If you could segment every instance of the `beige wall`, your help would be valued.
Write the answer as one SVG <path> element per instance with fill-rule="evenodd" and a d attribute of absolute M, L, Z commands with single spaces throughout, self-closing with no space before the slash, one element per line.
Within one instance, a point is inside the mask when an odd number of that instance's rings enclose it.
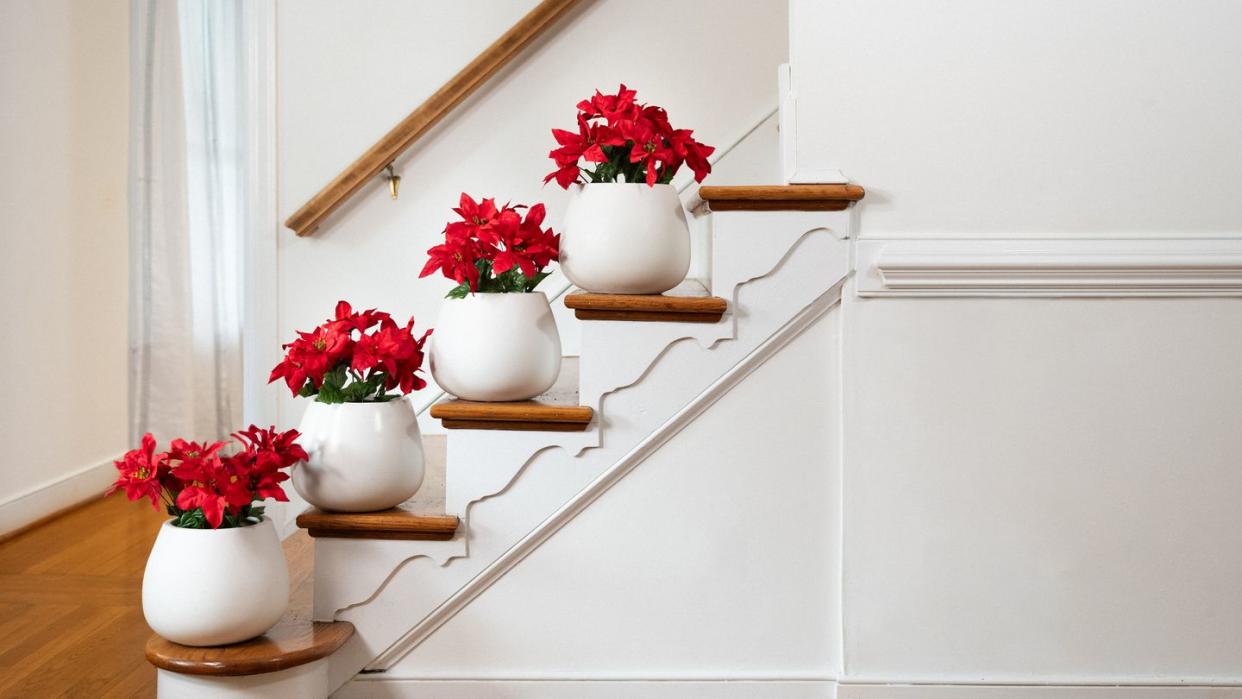
<path fill-rule="evenodd" d="M 126 447 L 127 248 L 126 209 L 128 87 L 128 4 L 123 0 L 3 0 L 0 4 L 0 231 L 3 241 L 0 276 L 4 342 L 0 344 L 5 369 L 4 400 L 0 402 L 0 531 L 4 531 L 99 491 L 110 479 L 108 462 Z"/>

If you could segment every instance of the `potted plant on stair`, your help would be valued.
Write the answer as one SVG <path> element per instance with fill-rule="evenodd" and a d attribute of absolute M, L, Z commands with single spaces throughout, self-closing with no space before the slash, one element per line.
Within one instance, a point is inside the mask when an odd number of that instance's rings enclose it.
<path fill-rule="evenodd" d="M 273 523 L 264 516 L 263 499 L 288 500 L 280 484 L 289 477 L 283 471 L 305 457 L 295 430 L 279 433 L 273 428 L 263 430 L 253 426 L 233 435 L 239 448 L 227 453 L 228 442 L 202 443 L 173 440 L 168 451 L 158 451 L 155 437 L 146 433 L 141 446 L 114 463 L 120 474 L 107 493 L 123 490 L 131 501 L 145 498 L 172 517 L 159 530 L 144 572 L 142 594 L 143 614 L 151 628 L 163 638 L 183 645 L 206 646 L 230 644 L 258 636 L 276 624 L 288 604 L 288 570 Z"/>
<path fill-rule="evenodd" d="M 658 294 L 673 288 L 684 279 L 690 265 L 690 240 L 685 214 L 677 192 L 670 182 L 683 164 L 689 166 L 700 183 L 712 168 L 707 158 L 715 149 L 693 139 L 691 130 L 672 128 L 664 108 L 636 102 L 636 92 L 621 85 L 616 94 L 596 94 L 578 104 L 577 132 L 552 129 L 559 147 L 548 154 L 558 167 L 545 178 L 573 191 L 566 211 L 560 262 L 564 274 L 578 287 L 595 293 Z"/>
<path fill-rule="evenodd" d="M 270 381 L 283 380 L 295 396 L 312 397 L 299 427 L 308 458 L 293 469 L 293 485 L 301 496 L 320 509 L 337 512 L 368 512 L 389 509 L 412 497 L 423 483 L 424 459 L 421 436 L 413 406 L 400 397 L 427 386 L 419 374 L 424 360 L 424 345 L 431 330 L 416 338 L 413 317 L 402 327 L 387 313 L 372 309 L 356 313 L 348 302 L 338 302 L 334 316 L 310 332 L 299 332 L 296 340 L 284 346 L 287 356 L 272 371 Z"/>
<path fill-rule="evenodd" d="M 541 226 L 546 212 L 543 204 L 497 206 L 494 199 L 485 198 L 478 202 L 463 192 L 456 212 L 461 219 L 446 224 L 444 242 L 429 249 L 429 258 L 420 276 L 425 277 L 439 271 L 457 283 L 442 306 L 430 350 L 431 372 L 438 385 L 461 400 L 488 401 L 514 401 L 532 398 L 551 388 L 559 375 L 561 358 L 560 339 L 546 294 L 534 289 L 548 274 L 545 267 L 558 258 L 559 236 Z"/>

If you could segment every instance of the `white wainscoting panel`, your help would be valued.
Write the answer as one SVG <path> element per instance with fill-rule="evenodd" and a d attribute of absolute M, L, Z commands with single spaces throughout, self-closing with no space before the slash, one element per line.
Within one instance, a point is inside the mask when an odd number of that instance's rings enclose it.
<path fill-rule="evenodd" d="M 843 306 L 845 346 L 844 576 L 845 668 L 841 682 L 1197 685 L 1242 684 L 1242 507 L 1242 301 L 1231 298 L 906 298 L 860 299 L 847 293 Z"/>
<path fill-rule="evenodd" d="M 1242 296 L 1242 236 L 1238 237 L 1135 239 L 1104 238 L 1054 239 L 861 239 L 857 244 L 858 295 L 865 296 L 1045 296 L 1055 297 L 1108 296 Z"/>
<path fill-rule="evenodd" d="M 384 673 L 392 679 L 563 680 L 619 679 L 681 681 L 709 679 L 827 681 L 839 668 L 838 518 L 839 408 L 836 396 L 838 313 L 833 309 L 777 353 L 452 618 Z M 683 696 L 744 696 L 712 693 Z"/>

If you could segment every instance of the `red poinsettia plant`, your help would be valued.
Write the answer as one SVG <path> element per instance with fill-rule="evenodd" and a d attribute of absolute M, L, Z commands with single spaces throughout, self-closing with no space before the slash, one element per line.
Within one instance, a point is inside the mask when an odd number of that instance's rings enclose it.
<path fill-rule="evenodd" d="M 444 230 L 445 242 L 428 249 L 429 259 L 419 276 L 424 278 L 440 270 L 444 276 L 457 282 L 457 286 L 448 293 L 447 298 L 462 298 L 471 293 L 531 292 L 550 273 L 544 270 L 553 261 L 558 260 L 560 236 L 541 226 L 547 212 L 542 202 L 531 206 L 507 204 L 497 206 L 494 198 L 484 198 L 479 202 L 462 192 L 458 208 L 452 209 L 461 219 L 449 222 Z"/>
<path fill-rule="evenodd" d="M 696 182 L 701 182 L 712 169 L 707 159 L 716 149 L 694 140 L 692 130 L 671 128 L 666 111 L 662 107 L 636 102 L 636 91 L 621 84 L 617 93 L 604 95 L 597 90 L 594 96 L 578 103 L 577 132 L 553 129 L 552 133 L 559 146 L 548 154 L 558 168 L 544 178 L 545 184 L 553 179 L 565 189 L 575 182 L 644 182 L 650 186 L 669 183 L 684 163 L 694 172 Z"/>
<path fill-rule="evenodd" d="M 343 299 L 336 305 L 335 316 L 309 332 L 298 332 L 298 338 L 282 347 L 287 351 L 285 357 L 271 372 L 269 383 L 283 379 L 294 396 L 315 397 L 316 401 L 330 404 L 366 402 L 385 402 L 399 397 L 393 390 L 399 390 L 402 395 L 424 388 L 427 381 L 418 375 L 424 360 L 424 344 L 432 331 L 428 330 L 420 337 L 415 337 L 413 317 L 403 326 L 397 324 L 388 313 L 373 309 L 357 312 Z"/>
<path fill-rule="evenodd" d="M 237 448 L 226 454 L 227 441 L 204 443 L 173 439 L 167 451 L 157 451 L 157 440 L 149 433 L 143 436 L 141 447 L 131 450 L 114 463 L 120 474 L 105 494 L 123 490 L 131 501 L 147 498 L 156 509 L 164 508 L 173 519 L 174 526 L 199 529 L 240 527 L 262 521 L 265 506 L 254 504 L 270 498 L 283 502 L 288 500 L 280 484 L 290 477 L 283 470 L 307 458 L 307 454 L 295 440 L 300 436 L 296 429 L 278 433 L 274 427 L 265 430 L 252 425 L 232 435 Z"/>

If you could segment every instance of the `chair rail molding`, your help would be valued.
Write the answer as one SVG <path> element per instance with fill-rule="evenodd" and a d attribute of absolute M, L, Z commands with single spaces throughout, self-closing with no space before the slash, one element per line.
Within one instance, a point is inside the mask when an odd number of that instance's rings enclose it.
<path fill-rule="evenodd" d="M 1213 237 L 1017 239 L 860 239 L 856 247 L 857 295 L 864 297 L 904 296 L 975 297 L 1150 297 L 1169 296 L 1192 297 L 1242 296 L 1242 234 Z"/>

